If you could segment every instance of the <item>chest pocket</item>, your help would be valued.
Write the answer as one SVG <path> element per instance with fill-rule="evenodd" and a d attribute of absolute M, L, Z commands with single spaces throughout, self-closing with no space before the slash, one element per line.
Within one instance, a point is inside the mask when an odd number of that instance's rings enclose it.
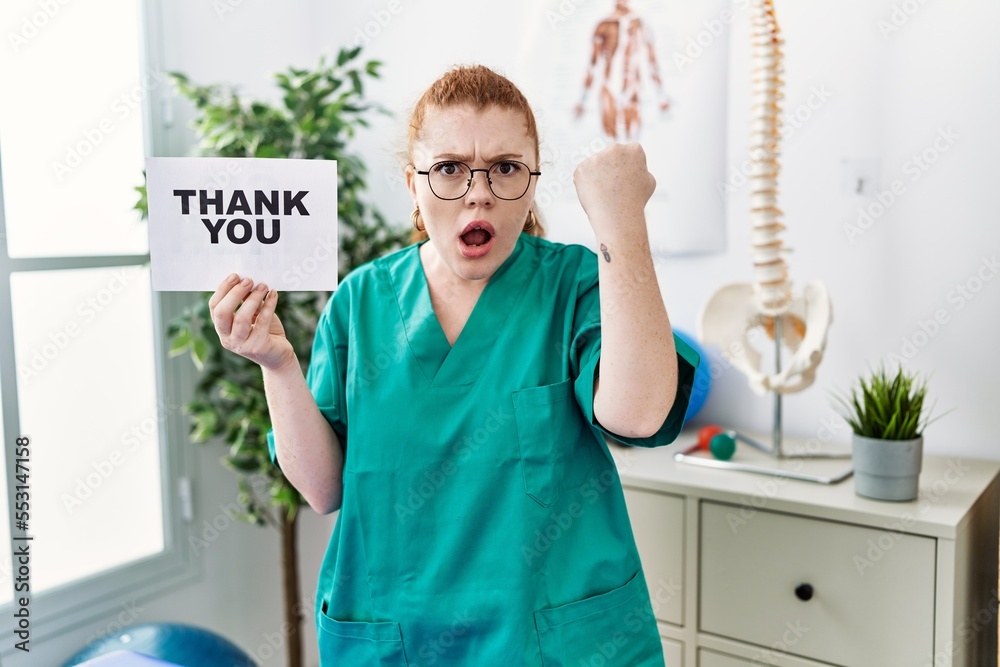
<path fill-rule="evenodd" d="M 583 485 L 589 470 L 590 458 L 581 451 L 584 419 L 575 401 L 572 379 L 558 383 L 519 390 L 512 393 L 524 484 L 526 493 L 542 506 L 551 506 L 562 492 Z"/>

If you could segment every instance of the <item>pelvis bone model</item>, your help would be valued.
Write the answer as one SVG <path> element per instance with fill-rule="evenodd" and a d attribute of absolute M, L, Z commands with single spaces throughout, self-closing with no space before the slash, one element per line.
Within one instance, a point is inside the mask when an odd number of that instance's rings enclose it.
<path fill-rule="evenodd" d="M 826 287 L 819 281 L 808 282 L 801 295 L 793 296 L 786 264 L 782 254 L 787 252 L 779 235 L 785 228 L 781 221 L 782 212 L 777 206 L 777 181 L 780 168 L 778 157 L 780 101 L 783 97 L 781 39 L 771 0 L 752 0 L 751 5 L 753 84 L 752 91 L 750 200 L 751 238 L 754 282 L 726 284 L 711 296 L 701 312 L 698 336 L 705 345 L 718 345 L 734 366 L 748 377 L 751 387 L 756 394 L 798 392 L 811 385 L 825 348 L 828 329 L 832 321 L 832 308 Z M 793 354 L 781 369 L 769 375 L 761 370 L 761 354 L 752 346 L 760 331 L 773 341 L 779 318 L 781 343 Z"/>

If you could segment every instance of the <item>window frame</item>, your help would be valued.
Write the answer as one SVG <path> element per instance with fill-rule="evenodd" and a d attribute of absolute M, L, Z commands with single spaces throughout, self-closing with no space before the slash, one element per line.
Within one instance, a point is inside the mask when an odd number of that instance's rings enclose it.
<path fill-rule="evenodd" d="M 30 592 L 31 643 L 35 644 L 100 619 L 112 619 L 103 630 L 117 632 L 123 606 L 141 603 L 199 580 L 202 569 L 199 559 L 193 557 L 189 546 L 190 524 L 193 520 L 190 490 L 194 483 L 186 414 L 177 409 L 162 409 L 182 405 L 191 399 L 195 379 L 193 365 L 171 362 L 165 325 L 196 299 L 196 294 L 152 292 L 151 296 L 162 497 L 164 548 L 161 552 L 40 593 Z M 20 424 L 10 276 L 16 272 L 149 265 L 149 254 L 127 255 L 10 258 L 8 252 L 2 178 L 0 181 L 0 384 L 0 409 L 3 415 L 3 447 L 8 473 L 5 480 L 9 507 L 14 508 L 15 439 L 21 435 L 31 435 L 30 426 Z M 147 90 L 142 109 L 144 155 L 183 154 L 186 150 L 179 132 L 172 132 L 171 91 L 160 81 Z M 139 72 L 162 72 L 163 61 L 162 8 L 159 0 L 139 1 Z M 13 624 L 0 628 L 0 659 L 18 654 Z M 12 602 L 0 605 L 0 615 L 11 617 L 19 595 L 15 590 Z M 12 510 L 2 519 L 9 522 L 12 536 L 20 533 L 14 530 L 14 516 Z M 131 618 L 123 627 L 143 619 Z M 7 583 L 13 590 L 14 576 Z M 45 444 L 32 442 L 32 448 Z"/>

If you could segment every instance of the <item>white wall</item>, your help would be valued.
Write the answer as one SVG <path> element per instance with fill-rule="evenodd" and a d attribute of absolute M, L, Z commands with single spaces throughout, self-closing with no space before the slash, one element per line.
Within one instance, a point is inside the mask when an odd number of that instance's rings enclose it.
<path fill-rule="evenodd" d="M 1000 139 L 1000 47 L 989 30 L 1000 15 L 1000 4 L 984 0 L 943 3 L 893 0 L 848 0 L 807 3 L 777 0 L 776 11 L 785 39 L 785 111 L 801 115 L 782 146 L 781 206 L 785 213 L 791 275 L 797 287 L 812 279 L 824 280 L 831 292 L 835 319 L 815 386 L 785 400 L 785 433 L 805 437 L 828 436 L 819 429 L 831 420 L 829 390 L 846 388 L 866 368 L 892 352 L 908 359 L 910 367 L 932 375 L 931 390 L 940 411 L 957 408 L 926 431 L 925 446 L 929 453 L 1000 459 L 991 428 L 992 404 L 999 396 L 1000 279 L 980 282 L 976 273 L 993 274 L 982 258 L 1000 258 L 1000 195 L 994 182 Z M 478 56 L 517 77 L 499 56 L 524 33 L 544 33 L 549 27 L 526 24 L 523 16 L 540 17 L 527 1 L 466 7 L 443 29 L 427 18 L 427 4 L 371 1 L 323 10 L 327 47 L 362 40 L 368 52 L 386 60 L 383 83 L 371 91 L 393 100 L 414 98 L 451 60 L 462 63 Z M 657 262 L 661 285 L 674 326 L 693 333 L 700 308 L 720 284 L 750 279 L 748 206 L 745 186 L 729 196 L 726 252 L 709 256 L 677 258 Z M 396 120 L 380 123 L 357 141 L 373 172 L 373 195 L 393 220 L 405 221 L 412 206 L 398 179 L 398 163 L 386 151 L 396 149 L 405 129 L 405 107 Z M 731 170 L 746 160 L 750 75 L 745 0 L 736 0 L 730 52 L 728 157 Z M 741 375 L 715 360 L 721 374 L 700 420 L 765 432 L 770 429 L 771 401 L 752 395 Z M 879 158 L 882 191 L 898 179 L 902 194 L 859 235 L 849 236 L 844 227 L 858 224 L 859 210 L 878 199 L 841 194 L 841 160 Z M 950 128 L 956 138 L 944 153 L 934 150 L 935 139 Z M 927 150 L 936 161 L 923 170 L 911 159 Z M 581 2 L 550 0 L 546 5 L 556 13 Z M 920 325 L 937 317 L 945 323 L 926 336 Z M 415 24 L 424 36 L 424 49 L 411 49 Z M 969 300 L 953 290 L 967 283 L 978 292 Z M 694 34 L 678 37 L 671 50 L 683 51 Z M 846 426 L 832 440 L 848 442 Z M 724 48 L 722 37 L 704 48 Z"/>
<path fill-rule="evenodd" d="M 992 434 L 993 401 L 999 398 L 1000 280 L 985 281 L 972 300 L 958 299 L 955 287 L 974 280 L 984 258 L 1000 254 L 1000 189 L 995 186 L 1000 139 L 1000 46 L 991 33 L 1000 20 L 1000 4 L 986 0 L 960 0 L 952 3 L 893 0 L 828 0 L 810 3 L 777 0 L 777 12 L 786 40 L 786 110 L 806 104 L 814 87 L 830 91 L 830 96 L 783 144 L 782 206 L 786 215 L 792 277 L 798 286 L 811 279 L 823 279 L 832 293 L 835 320 L 817 383 L 811 389 L 786 401 L 786 433 L 813 437 L 830 413 L 825 393 L 832 387 L 846 387 L 858 372 L 887 353 L 903 353 L 903 338 L 920 343 L 921 324 L 942 309 L 949 320 L 915 352 L 911 366 L 933 374 L 932 389 L 941 409 L 958 408 L 926 432 L 926 448 L 932 453 L 1000 459 Z M 428 34 L 425 49 L 394 52 L 393 46 L 422 13 L 446 7 L 407 0 L 353 2 L 227 0 L 234 11 L 218 14 L 219 3 L 183 0 L 164 4 L 165 69 L 183 71 L 198 83 L 230 81 L 255 94 L 271 95 L 269 73 L 293 64 L 304 67 L 315 63 L 320 53 L 352 42 L 366 23 L 390 16 L 367 46 L 386 60 L 384 80 L 369 91 L 375 99 L 414 98 L 452 60 L 465 63 L 474 56 L 504 69 L 505 43 L 518 40 L 529 1 L 446 6 L 455 20 L 437 35 Z M 255 654 L 280 627 L 279 542 L 274 532 L 238 524 L 225 531 L 201 557 L 204 576 L 195 584 L 141 604 L 144 610 L 138 621 L 181 620 L 211 627 Z M 658 263 L 661 284 L 674 326 L 693 332 L 700 306 L 721 283 L 750 279 L 745 187 L 731 196 L 727 219 L 728 251 L 714 256 L 675 258 Z M 405 132 L 405 117 L 380 121 L 355 142 L 371 168 L 372 198 L 390 219 L 404 225 L 412 208 L 392 152 Z M 872 200 L 840 192 L 840 163 L 843 158 L 880 158 L 883 191 L 900 178 L 906 191 L 852 244 L 844 230 Z M 753 396 L 740 375 L 728 370 L 719 378 L 702 418 L 760 431 L 769 427 L 770 402 Z M 749 104 L 745 12 L 738 11 L 730 53 L 729 162 L 735 168 L 744 158 Z M 197 449 L 196 525 L 219 514 L 219 505 L 236 499 L 235 478 L 218 464 L 219 449 Z M 303 513 L 301 548 L 304 599 L 311 605 L 318 568 L 335 516 L 318 517 L 308 510 Z M 29 661 L 10 661 L 10 665 L 58 664 L 112 617 L 35 647 Z M 908 160 L 931 147 L 940 129 L 952 128 L 958 139 L 915 181 Z M 919 9 L 885 39 L 877 22 L 891 20 L 895 6 Z M 311 614 L 304 624 L 307 664 L 317 664 Z M 280 655 L 261 664 L 284 665 Z M 178 107 L 179 123 L 191 113 Z"/>
<path fill-rule="evenodd" d="M 793 111 L 805 103 L 814 87 L 831 92 L 828 100 L 783 144 L 782 203 L 789 229 L 791 275 L 799 286 L 809 279 L 823 279 L 831 290 L 835 319 L 816 386 L 787 401 L 787 431 L 812 438 L 830 411 L 825 395 L 832 387 L 846 387 L 865 368 L 891 352 L 909 358 L 912 367 L 933 375 L 930 386 L 940 410 L 957 409 L 927 430 L 924 444 L 930 453 L 999 459 L 992 435 L 993 402 L 1000 396 L 997 353 L 1000 325 L 1000 279 L 980 283 L 976 272 L 992 275 L 999 269 L 983 269 L 983 258 L 1000 259 L 1000 200 L 995 183 L 1000 134 L 996 121 L 1000 107 L 1000 44 L 987 39 L 987 25 L 1000 18 L 1000 4 L 970 0 L 951 3 L 894 2 L 889 0 L 806 3 L 778 0 L 776 9 L 786 42 L 786 110 Z M 713 259 L 676 262 L 660 273 L 676 323 L 687 327 L 714 286 L 726 280 L 745 280 L 748 264 L 748 219 L 745 188 L 731 197 L 729 212 L 730 253 Z M 861 206 L 877 213 L 876 198 L 845 195 L 840 192 L 840 161 L 845 158 L 879 158 L 883 192 L 899 179 L 902 193 L 862 234 L 849 237 L 844 226 L 857 225 Z M 749 80 L 746 39 L 732 41 L 730 104 L 730 163 L 745 160 Z M 730 372 L 723 380 L 725 400 L 710 402 L 708 417 L 767 426 L 767 401 L 751 399 L 738 376 Z M 965 283 L 980 291 L 967 300 L 954 290 Z M 934 162 L 921 169 L 912 158 L 926 152 Z M 956 135 L 950 148 L 945 141 L 934 144 L 941 130 Z M 945 324 L 935 329 L 930 323 L 921 328 L 937 314 Z M 738 24 L 735 35 L 747 34 L 745 25 Z M 917 9 L 909 15 L 899 9 Z"/>

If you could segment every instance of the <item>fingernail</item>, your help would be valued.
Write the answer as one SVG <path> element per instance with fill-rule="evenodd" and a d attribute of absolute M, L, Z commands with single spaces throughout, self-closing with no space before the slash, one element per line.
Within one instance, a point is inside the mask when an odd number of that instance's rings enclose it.
<path fill-rule="evenodd" d="M 243 279 L 241 284 L 245 286 L 247 286 L 251 284 L 251 279 L 247 277 Z"/>
<path fill-rule="evenodd" d="M 263 283 L 259 283 L 255 288 L 256 291 L 263 292 L 267 291 L 267 285 Z"/>
<path fill-rule="evenodd" d="M 231 284 L 236 283 L 238 279 L 238 275 L 235 273 L 228 275 L 227 282 Z"/>

